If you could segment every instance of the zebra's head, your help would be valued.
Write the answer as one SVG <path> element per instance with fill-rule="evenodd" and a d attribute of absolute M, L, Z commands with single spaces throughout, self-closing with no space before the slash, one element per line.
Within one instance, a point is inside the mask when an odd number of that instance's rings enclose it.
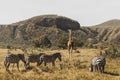
<path fill-rule="evenodd" d="M 18 54 L 20 60 L 21 60 L 26 64 L 25 58 L 24 54 Z"/>
<path fill-rule="evenodd" d="M 61 62 L 62 60 L 62 58 L 61 53 L 55 53 L 55 57 L 57 57 Z"/>
<path fill-rule="evenodd" d="M 93 72 L 93 66 L 94 65 L 90 64 L 89 69 L 90 72 Z"/>

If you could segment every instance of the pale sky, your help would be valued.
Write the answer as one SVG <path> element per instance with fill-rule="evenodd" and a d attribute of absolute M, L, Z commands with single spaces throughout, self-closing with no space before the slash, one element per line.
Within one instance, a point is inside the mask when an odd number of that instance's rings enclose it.
<path fill-rule="evenodd" d="M 41 15 L 50 14 L 56 14 L 61 16 L 65 16 L 75 20 L 79 22 L 82 26 L 89 26 L 98 24 L 108 20 L 115 19 L 120 19 L 120 0 L 0 0 L 0 24 L 9 24 L 24 20 L 32 17 Z"/>

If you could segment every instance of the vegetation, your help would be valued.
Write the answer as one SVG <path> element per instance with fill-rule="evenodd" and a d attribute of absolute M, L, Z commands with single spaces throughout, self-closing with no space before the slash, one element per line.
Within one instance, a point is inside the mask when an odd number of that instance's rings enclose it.
<path fill-rule="evenodd" d="M 109 45 L 109 47 L 105 49 L 105 53 L 104 56 L 111 58 L 120 58 L 120 45 L 118 44 L 113 44 Z"/>
<path fill-rule="evenodd" d="M 79 23 L 78 22 L 68 18 L 60 16 L 54 15 L 40 15 L 42 16 L 38 16 L 25 20 L 26 21 L 21 21 L 13 24 L 7 25 L 0 25 L 0 47 L 6 47 L 8 45 L 13 45 L 17 47 L 23 46 L 24 44 L 28 46 L 31 46 L 31 40 L 38 38 L 43 35 L 46 35 L 51 42 L 52 44 L 51 48 L 52 47 L 61 47 L 65 48 L 65 45 L 62 46 L 61 44 L 56 45 L 57 42 L 58 44 L 59 38 L 61 38 L 65 33 L 65 37 L 67 36 L 68 38 L 68 29 L 72 29 L 74 33 L 73 36 L 81 43 L 76 43 L 77 47 L 78 46 L 86 45 L 82 42 L 87 43 L 87 39 L 91 38 L 94 41 L 98 40 L 97 41 L 97 42 L 102 41 L 109 42 L 113 41 L 111 42 L 117 41 L 115 42 L 120 42 L 120 32 L 119 34 L 120 28 L 120 20 L 114 20 L 108 21 L 99 25 L 88 27 L 80 27 Z M 92 46 L 90 45 L 89 45 L 90 47 Z"/>
<path fill-rule="evenodd" d="M 51 43 L 49 39 L 45 36 L 44 35 L 39 38 L 33 40 L 32 42 L 34 47 L 37 48 L 50 48 L 51 47 Z"/>
<path fill-rule="evenodd" d="M 8 47 L 6 48 L 8 49 L 0 49 L 0 80 L 120 80 L 120 68 L 119 70 L 120 64 L 119 65 L 120 61 L 119 62 L 120 56 L 120 43 L 114 44 L 110 43 L 113 42 L 120 42 L 120 32 L 119 34 L 120 28 L 120 21 L 118 20 L 114 20 L 106 22 L 102 24 L 91 27 L 81 27 L 80 29 L 80 26 L 78 22 L 65 17 L 54 15 L 44 15 L 42 16 L 38 16 L 27 20 L 12 24 L 8 25 L 1 25 L 0 28 L 0 47 L 4 48 Z M 53 68 L 50 63 L 46 68 L 43 64 L 41 66 L 37 67 L 36 68 L 36 64 L 31 64 L 32 66 L 30 70 L 25 70 L 24 66 L 21 62 L 20 65 L 21 72 L 18 72 L 16 69 L 10 72 L 6 72 L 3 63 L 5 54 L 9 51 L 7 50 L 11 49 L 11 51 L 9 50 L 10 52 L 15 53 L 23 53 L 27 56 L 29 52 L 33 52 L 31 46 L 32 44 L 32 48 L 36 49 L 37 47 L 37 50 L 33 51 L 37 54 L 41 52 L 46 52 L 44 53 L 50 54 L 56 52 L 61 52 L 62 56 L 62 61 L 60 64 L 57 60 L 57 64 L 55 68 Z M 89 66 L 92 58 L 100 54 L 100 51 L 104 51 L 106 53 L 102 54 L 106 57 L 107 63 L 105 68 L 105 72 L 106 73 L 102 74 L 95 72 L 89 72 L 88 69 Z M 67 57 L 68 57 L 67 44 L 68 38 L 68 34 L 67 30 L 70 29 L 74 30 L 73 31 L 73 35 L 74 47 L 76 50 L 74 50 L 72 56 L 73 58 L 69 60 Z M 63 50 L 56 50 L 46 49 L 46 48 L 54 47 L 63 48 Z M 79 48 L 84 46 L 84 48 L 83 49 L 79 49 Z M 14 45 L 16 49 L 12 50 Z M 21 47 L 22 51 L 17 47 Z M 29 50 L 27 53 L 27 48 L 29 48 Z M 77 49 L 75 48 L 78 47 Z M 90 49 L 85 49 L 88 48 Z"/>
<path fill-rule="evenodd" d="M 74 52 L 72 55 L 73 57 L 70 61 L 67 57 L 67 50 L 59 50 L 62 54 L 62 61 L 60 64 L 59 60 L 57 60 L 55 68 L 53 68 L 51 64 L 48 64 L 48 66 L 44 67 L 43 63 L 41 66 L 37 67 L 36 64 L 32 63 L 31 64 L 31 69 L 26 71 L 22 62 L 20 62 L 20 72 L 18 71 L 16 67 L 15 67 L 13 71 L 12 70 L 11 64 L 10 69 L 10 73 L 5 71 L 5 69 L 3 63 L 4 57 L 7 52 L 7 49 L 0 49 L 0 53 L 3 53 L 0 56 L 0 79 L 3 80 L 47 80 L 45 79 L 50 80 L 102 80 L 118 80 L 120 79 L 119 74 L 120 76 L 120 68 L 119 70 L 120 63 L 119 65 L 120 61 L 117 59 L 110 59 L 108 58 L 106 59 L 107 61 L 105 68 L 105 73 L 103 74 L 96 72 L 89 72 L 88 68 L 90 64 L 92 58 L 99 54 L 100 50 L 96 49 L 76 49 L 80 51 L 80 54 Z M 50 54 L 54 53 L 59 51 L 57 50 L 44 50 L 45 53 Z M 11 52 L 14 53 L 23 53 L 22 51 L 17 49 L 17 51 L 12 50 Z M 60 65 L 61 63 L 61 67 L 60 69 Z"/>
<path fill-rule="evenodd" d="M 57 45 L 60 49 L 61 48 L 66 49 L 67 48 L 67 44 L 68 38 L 69 37 L 63 36 L 61 37 L 60 38 L 58 42 Z"/>

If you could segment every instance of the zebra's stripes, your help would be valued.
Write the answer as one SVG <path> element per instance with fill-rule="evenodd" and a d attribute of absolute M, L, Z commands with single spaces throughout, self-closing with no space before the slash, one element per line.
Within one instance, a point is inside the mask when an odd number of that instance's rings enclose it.
<path fill-rule="evenodd" d="M 39 63 L 39 59 L 41 55 L 45 54 L 46 53 L 42 53 L 38 54 L 32 54 L 28 56 L 25 58 L 26 64 L 26 68 L 29 68 L 30 67 L 30 63 L 37 63 L 37 66 L 39 66 L 38 63 Z"/>
<path fill-rule="evenodd" d="M 19 69 L 19 62 L 21 59 L 24 63 L 25 64 L 26 63 L 25 60 L 24 54 L 8 54 L 5 56 L 4 65 L 6 69 L 6 71 L 10 70 L 8 69 L 11 63 L 13 63 L 13 68 L 15 63 L 17 64 L 18 71 Z"/>
<path fill-rule="evenodd" d="M 47 55 L 46 54 L 41 56 L 40 59 L 39 63 L 40 65 L 43 61 L 45 66 L 48 64 L 46 63 L 52 63 L 52 66 L 55 66 L 55 62 L 57 58 L 61 61 L 61 59 L 62 61 L 61 56 L 62 58 L 61 53 L 53 53 L 55 54 Z"/>
<path fill-rule="evenodd" d="M 105 57 L 101 56 L 97 56 L 99 57 L 95 57 L 93 58 L 90 66 L 89 69 L 91 72 L 96 71 L 100 71 L 102 74 L 104 72 L 104 68 L 106 63 Z"/>

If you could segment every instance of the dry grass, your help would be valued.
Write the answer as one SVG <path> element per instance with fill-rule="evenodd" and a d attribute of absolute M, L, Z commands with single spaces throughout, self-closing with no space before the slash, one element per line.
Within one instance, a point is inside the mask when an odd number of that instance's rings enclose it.
<path fill-rule="evenodd" d="M 7 49 L 0 49 L 0 80 L 120 80 L 120 75 L 119 77 L 120 71 L 120 60 L 116 59 L 110 60 L 111 59 L 107 59 L 107 62 L 105 70 L 106 72 L 105 74 L 101 74 L 97 72 L 90 72 L 88 71 L 88 67 L 92 58 L 95 56 L 97 56 L 99 54 L 99 50 L 93 49 L 78 49 L 78 51 L 74 51 L 73 55 L 72 53 L 73 58 L 70 60 L 68 59 L 67 50 L 55 50 L 49 51 L 51 50 L 43 51 L 49 54 L 56 52 L 61 52 L 63 57 L 62 58 L 63 60 L 61 64 L 62 64 L 62 69 L 60 69 L 60 63 L 57 59 L 55 70 L 51 65 L 52 64 L 48 64 L 47 67 L 44 67 L 43 63 L 41 66 L 37 67 L 36 68 L 36 64 L 31 64 L 32 68 L 32 69 L 28 71 L 26 71 L 22 62 L 20 64 L 20 68 L 21 72 L 18 72 L 16 66 L 15 67 L 15 68 L 12 72 L 11 69 L 11 65 L 10 68 L 10 73 L 6 72 L 3 64 L 4 56 L 6 55 L 7 51 Z M 22 51 L 18 50 L 16 51 L 11 51 L 14 53 L 22 53 Z"/>

